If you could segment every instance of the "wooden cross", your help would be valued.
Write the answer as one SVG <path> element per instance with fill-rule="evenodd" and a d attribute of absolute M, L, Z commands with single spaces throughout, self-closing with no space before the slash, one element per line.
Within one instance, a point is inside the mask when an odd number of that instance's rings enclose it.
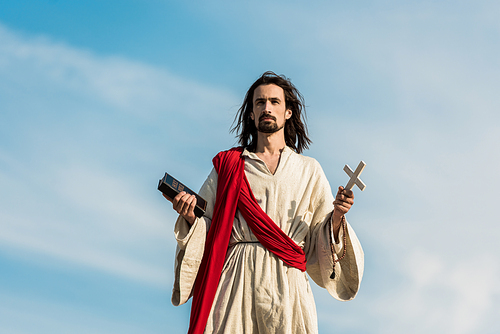
<path fill-rule="evenodd" d="M 350 178 L 350 179 L 345 187 L 345 189 L 351 190 L 356 184 L 361 191 L 365 190 L 366 185 L 360 180 L 359 176 L 365 167 L 366 165 L 364 161 L 361 161 L 354 172 L 353 173 L 352 169 L 347 165 L 346 164 L 343 170 L 347 173 Z"/>

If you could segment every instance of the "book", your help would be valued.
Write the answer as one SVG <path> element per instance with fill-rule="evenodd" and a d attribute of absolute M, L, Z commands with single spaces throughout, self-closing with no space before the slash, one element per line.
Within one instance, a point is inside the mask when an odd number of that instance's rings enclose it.
<path fill-rule="evenodd" d="M 169 174 L 165 172 L 165 176 L 159 180 L 158 189 L 160 191 L 167 196 L 171 200 L 178 194 L 183 191 L 189 194 L 196 196 L 197 203 L 194 209 L 194 213 L 197 217 L 201 217 L 205 213 L 206 209 L 207 202 L 203 198 L 180 182 Z"/>

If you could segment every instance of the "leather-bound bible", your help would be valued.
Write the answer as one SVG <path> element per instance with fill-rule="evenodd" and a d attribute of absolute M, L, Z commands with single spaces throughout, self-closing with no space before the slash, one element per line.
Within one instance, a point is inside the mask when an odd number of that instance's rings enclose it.
<path fill-rule="evenodd" d="M 194 209 L 194 213 L 197 217 L 201 217 L 205 213 L 207 202 L 197 194 L 169 174 L 165 172 L 165 176 L 159 181 L 158 190 L 165 194 L 168 198 L 172 200 L 177 194 L 183 191 L 191 195 L 195 195 L 197 200 L 196 205 Z"/>

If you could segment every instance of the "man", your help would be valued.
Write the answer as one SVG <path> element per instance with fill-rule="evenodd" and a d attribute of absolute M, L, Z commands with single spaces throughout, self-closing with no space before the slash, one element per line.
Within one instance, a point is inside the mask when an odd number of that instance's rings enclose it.
<path fill-rule="evenodd" d="M 175 267 L 175 279 L 172 299 L 173 305 L 181 305 L 193 296 L 189 333 L 318 333 L 314 300 L 305 270 L 317 285 L 325 288 L 337 300 L 350 300 L 357 294 L 363 273 L 363 251 L 355 233 L 344 218 L 353 204 L 353 192 L 339 187 L 335 199 L 321 167 L 315 159 L 299 155 L 310 143 L 305 125 L 302 120 L 303 98 L 289 80 L 272 72 L 266 72 L 251 86 L 239 111 L 236 128 L 242 147 L 219 153 L 214 159 L 214 167 L 198 194 L 208 202 L 204 217 L 198 218 L 194 215 L 195 197 L 181 191 L 173 200 L 173 207 L 180 215 L 175 226 L 175 236 L 178 243 Z"/>

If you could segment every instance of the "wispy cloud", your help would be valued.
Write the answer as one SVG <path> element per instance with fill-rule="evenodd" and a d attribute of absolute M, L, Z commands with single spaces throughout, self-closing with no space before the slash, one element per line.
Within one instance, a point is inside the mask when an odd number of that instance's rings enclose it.
<path fill-rule="evenodd" d="M 357 195 L 359 204 L 350 215 L 366 248 L 367 264 L 379 272 L 373 278 L 368 267 L 362 298 L 370 307 L 360 313 L 360 318 L 345 328 L 361 328 L 369 332 L 400 333 L 444 332 L 460 333 L 492 332 L 485 324 L 492 324 L 500 307 L 498 300 L 499 290 L 495 283 L 498 270 L 499 250 L 497 243 L 500 233 L 497 224 L 496 203 L 498 199 L 500 152 L 494 145 L 500 141 L 500 99 L 496 92 L 500 86 L 500 64 L 498 58 L 490 56 L 500 51 L 498 44 L 492 46 L 485 37 L 489 31 L 498 31 L 499 25 L 490 21 L 483 24 L 481 19 L 488 16 L 491 8 L 478 6 L 469 12 L 444 13 L 439 5 L 422 7 L 401 5 L 378 15 L 366 12 L 359 15 L 357 21 L 348 21 L 353 17 L 336 15 L 344 29 L 341 35 L 335 30 L 337 22 L 320 16 L 316 22 L 322 29 L 326 55 L 333 55 L 337 52 L 352 55 L 351 59 L 364 73 L 352 72 L 355 82 L 370 82 L 365 88 L 384 94 L 374 98 L 370 92 L 352 90 L 349 84 L 340 88 L 345 95 L 357 101 L 354 108 L 333 105 L 322 107 L 325 111 L 312 123 L 313 131 L 321 134 L 316 141 L 315 153 L 331 166 L 338 166 L 338 172 L 326 170 L 331 179 L 337 178 L 344 163 L 365 160 L 368 164 L 363 176 L 368 186 L 366 191 Z M 382 89 L 375 84 L 379 73 Z M 327 108 L 334 109 L 334 114 L 327 115 Z M 332 137 L 331 130 L 339 132 Z M 370 326 L 355 325 L 364 322 Z"/>
<path fill-rule="evenodd" d="M 124 332 L 133 334 L 138 333 L 155 333 L 156 331 L 135 325 L 129 321 L 122 319 L 110 319 L 94 313 L 87 310 L 83 307 L 70 307 L 66 304 L 51 302 L 45 300 L 41 301 L 35 300 L 31 297 L 21 298 L 17 295 L 1 294 L 3 302 L 0 306 L 0 314 L 2 317 L 2 322 L 1 327 L 2 331 L 13 334 L 36 333 L 80 333 L 82 334 L 91 332 L 98 334 Z"/>
<path fill-rule="evenodd" d="M 174 160 L 178 149 L 172 143 L 185 137 L 193 148 L 200 140 L 184 135 L 205 127 L 208 119 L 214 128 L 223 127 L 226 133 L 230 123 L 226 116 L 236 99 L 229 92 L 175 76 L 165 70 L 118 57 L 100 56 L 89 51 L 76 49 L 53 41 L 46 37 L 25 37 L 0 25 L 0 83 L 2 98 L 2 126 L 6 139 L 0 148 L 0 180 L 2 188 L 2 203 L 0 233 L 1 247 L 14 247 L 61 260 L 79 266 L 87 266 L 95 269 L 167 288 L 171 273 L 161 258 L 166 251 L 165 246 L 173 243 L 170 230 L 175 218 L 173 211 L 154 188 L 167 161 Z M 200 169 L 208 174 L 209 165 Z M 217 141 L 217 130 L 212 140 Z M 198 176 L 197 183 L 205 176 Z"/>

